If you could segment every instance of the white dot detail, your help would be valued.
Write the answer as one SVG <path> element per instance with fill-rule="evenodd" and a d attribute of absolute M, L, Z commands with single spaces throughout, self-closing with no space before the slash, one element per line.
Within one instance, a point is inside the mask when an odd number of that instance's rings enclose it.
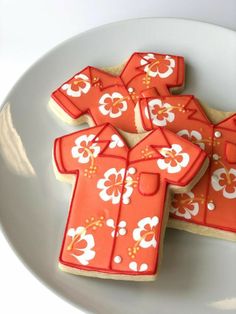
<path fill-rule="evenodd" d="M 220 138 L 222 134 L 221 133 L 220 131 L 215 131 L 214 135 L 216 138 Z"/>
<path fill-rule="evenodd" d="M 218 154 L 213 154 L 213 160 L 219 160 L 220 158 Z"/>
<path fill-rule="evenodd" d="M 131 174 L 135 174 L 136 173 L 136 169 L 133 167 L 132 167 L 128 169 L 128 173 Z"/>
<path fill-rule="evenodd" d="M 122 259 L 121 256 L 115 256 L 114 258 L 114 262 L 117 264 L 121 263 Z"/>
<path fill-rule="evenodd" d="M 135 90 L 131 87 L 129 87 L 128 90 L 129 93 L 131 93 Z"/>
<path fill-rule="evenodd" d="M 213 202 L 209 202 L 207 205 L 208 210 L 213 211 L 215 208 L 215 204 Z"/>
<path fill-rule="evenodd" d="M 126 222 L 124 221 L 120 221 L 118 226 L 122 228 L 126 227 Z"/>
<path fill-rule="evenodd" d="M 119 233 L 122 237 L 123 236 L 126 234 L 126 229 L 125 228 L 121 228 L 119 231 Z"/>

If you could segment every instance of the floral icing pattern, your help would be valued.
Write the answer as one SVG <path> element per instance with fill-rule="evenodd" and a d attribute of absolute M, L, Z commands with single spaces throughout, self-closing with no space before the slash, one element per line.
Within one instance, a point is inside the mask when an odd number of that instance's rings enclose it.
<path fill-rule="evenodd" d="M 150 117 L 152 121 L 153 124 L 157 126 L 166 126 L 168 122 L 170 123 L 174 121 L 175 117 L 175 114 L 171 111 L 173 110 L 173 106 L 167 103 L 163 103 L 160 99 L 154 99 L 148 102 L 149 107 L 145 107 L 145 114 L 148 119 L 149 119 L 149 114 L 150 112 Z"/>
<path fill-rule="evenodd" d="M 132 235 L 135 242 L 134 246 L 128 248 L 128 255 L 133 259 L 135 258 L 137 253 L 139 252 L 140 248 L 144 248 L 144 249 L 152 247 L 154 248 L 157 246 L 156 235 L 156 226 L 157 226 L 159 222 L 159 218 L 156 216 L 152 216 L 154 217 L 146 217 L 142 219 L 137 223 L 138 227 L 134 229 Z M 133 268 L 135 264 L 132 264 Z M 134 268 L 132 269 L 135 270 Z"/>
<path fill-rule="evenodd" d="M 111 137 L 111 141 L 109 145 L 109 148 L 113 149 L 117 147 L 124 147 L 124 143 L 118 135 L 114 134 Z"/>
<path fill-rule="evenodd" d="M 148 270 L 148 265 L 146 263 L 142 263 L 142 264 L 138 266 L 137 262 L 133 261 L 129 263 L 129 266 L 130 270 L 137 272 L 143 272 Z"/>
<path fill-rule="evenodd" d="M 206 140 L 204 140 L 200 132 L 199 132 L 195 130 L 189 131 L 186 129 L 184 129 L 177 132 L 177 136 L 178 135 L 184 138 L 185 138 L 193 143 L 198 145 L 200 148 L 204 150 L 205 148 L 205 144 Z"/>
<path fill-rule="evenodd" d="M 125 168 L 118 170 L 114 169 L 116 168 L 112 168 L 108 170 L 104 173 L 104 178 L 98 180 L 97 187 L 97 188 L 101 190 L 99 194 L 102 200 L 107 201 L 111 201 L 113 205 L 114 204 L 118 204 L 119 203 L 121 198 L 121 193 L 122 195 L 122 200 L 123 204 L 129 204 L 130 202 L 130 198 L 132 194 L 133 190 L 137 183 L 137 181 L 133 179 L 130 175 L 131 175 L 135 174 L 136 170 L 133 166 L 127 170 L 125 182 L 124 181 L 125 172 Z M 123 189 L 123 183 L 124 185 L 124 191 L 122 191 Z"/>
<path fill-rule="evenodd" d="M 106 116 L 107 115 L 111 118 L 116 118 L 121 116 L 123 112 L 124 112 L 128 109 L 128 105 L 126 99 L 126 97 L 123 97 L 123 95 L 117 92 L 113 92 L 112 94 L 107 93 L 102 96 L 99 101 L 99 109 L 102 114 Z"/>
<path fill-rule="evenodd" d="M 156 216 L 153 217 L 146 217 L 142 219 L 138 222 L 138 227 L 134 229 L 133 234 L 133 239 L 139 244 L 137 245 L 143 248 L 148 248 L 152 246 L 156 248 L 157 242 L 155 238 L 155 228 L 159 222 L 159 218 Z"/>
<path fill-rule="evenodd" d="M 124 236 L 127 232 L 126 225 L 127 225 L 125 220 L 124 222 L 123 220 L 118 223 L 117 233 L 116 230 L 115 221 L 111 218 L 107 220 L 106 223 L 107 226 L 113 229 L 110 236 L 115 237 L 115 231 L 116 233 L 116 237 L 120 236 Z"/>
<path fill-rule="evenodd" d="M 197 215 L 199 211 L 199 204 L 198 200 L 200 199 L 195 198 L 194 194 L 193 192 L 189 192 L 187 193 L 179 194 L 175 194 L 171 205 L 170 212 L 176 215 L 176 216 L 183 217 L 186 219 L 191 219 L 193 215 L 194 216 L 198 216 Z M 201 202 L 205 201 L 201 198 Z"/>
<path fill-rule="evenodd" d="M 74 97 L 79 97 L 83 94 L 87 94 L 89 91 L 91 87 L 91 85 L 89 79 L 86 75 L 82 74 L 77 74 L 79 75 L 75 75 L 74 78 L 73 82 L 71 84 L 67 83 L 62 86 L 62 90 L 66 91 L 67 95 Z"/>
<path fill-rule="evenodd" d="M 161 78 L 166 78 L 172 74 L 175 67 L 175 60 L 169 56 L 159 56 L 156 58 L 153 54 L 149 53 L 142 58 L 140 62 L 141 66 L 145 66 L 144 68 L 144 72 L 145 72 L 151 77 L 155 77 L 159 76 Z"/>
<path fill-rule="evenodd" d="M 84 163 L 85 164 L 91 161 L 91 159 L 96 158 L 100 152 L 100 147 L 96 144 L 98 143 L 90 143 L 94 140 L 95 136 L 94 134 L 89 134 L 91 135 L 83 135 L 79 137 L 75 140 L 75 143 L 76 145 L 72 147 L 71 151 L 73 159 L 74 158 L 78 158 L 78 162 L 80 163 Z"/>
<path fill-rule="evenodd" d="M 235 199 L 236 197 L 236 169 L 230 168 L 232 169 L 226 169 L 228 168 L 224 167 L 214 171 L 211 178 L 211 184 L 214 190 L 217 191 L 222 191 L 224 197 L 228 199 Z"/>
<path fill-rule="evenodd" d="M 67 134 L 56 139 L 54 145 L 54 153 L 55 165 L 59 173 L 74 177 L 73 192 L 70 202 L 70 210 L 67 220 L 59 261 L 60 269 L 65 270 L 72 270 L 73 273 L 91 276 L 118 278 L 122 275 L 121 279 L 126 279 L 152 280 L 159 271 L 159 264 L 163 240 L 162 235 L 166 225 L 163 220 L 165 216 L 165 201 L 169 190 L 168 185 L 173 184 L 180 187 L 194 178 L 196 171 L 201 169 L 203 163 L 207 155 L 196 146 L 164 128 L 158 128 L 138 139 L 139 141 L 128 144 L 123 137 L 123 132 L 119 133 L 111 124 L 106 124 Z M 185 150 L 191 156 L 189 168 L 181 168 L 180 173 L 169 176 L 166 170 L 161 170 L 157 165 L 157 161 L 165 158 L 159 153 L 164 149 L 170 149 L 171 145 L 177 155 L 182 155 L 178 163 L 182 164 Z M 96 173 L 89 180 L 89 175 L 92 170 L 91 166 L 96 167 Z M 164 182 L 164 188 L 160 185 Z"/>
<path fill-rule="evenodd" d="M 95 244 L 94 238 L 92 234 L 87 234 L 87 229 L 84 227 L 80 226 L 75 229 L 74 228 L 70 228 L 67 233 L 67 236 L 71 237 L 72 240 L 70 244 L 67 249 L 69 251 L 75 252 L 76 253 L 71 253 L 72 256 L 77 259 L 78 262 L 83 265 L 88 265 L 90 260 L 94 259 L 94 258 L 96 254 L 94 250 Z"/>
<path fill-rule="evenodd" d="M 180 172 L 182 168 L 186 167 L 189 163 L 190 159 L 189 154 L 188 154 L 184 152 L 183 151 L 181 146 L 177 144 L 173 144 L 172 143 L 171 148 L 163 148 L 160 150 L 160 154 L 165 158 L 161 159 L 158 159 L 157 162 L 158 167 L 162 170 L 167 170 L 168 173 L 176 173 Z"/>
<path fill-rule="evenodd" d="M 95 250 L 95 242 L 93 234 L 89 233 L 89 229 L 95 230 L 103 226 L 104 217 L 102 216 L 97 219 L 93 217 L 89 218 L 91 219 L 86 219 L 86 225 L 84 226 L 80 226 L 76 228 L 70 228 L 67 232 L 67 236 L 71 238 L 71 240 L 68 246 L 67 247 L 67 252 L 71 252 L 71 256 L 73 256 L 80 264 L 84 265 L 88 265 L 90 260 L 94 259 L 96 254 Z"/>

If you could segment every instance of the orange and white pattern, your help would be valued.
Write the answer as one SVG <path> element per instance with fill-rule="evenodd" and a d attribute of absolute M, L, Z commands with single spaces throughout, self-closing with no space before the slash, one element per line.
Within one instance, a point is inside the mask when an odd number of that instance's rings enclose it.
<path fill-rule="evenodd" d="M 148 75 L 148 76 L 153 77 L 159 76 L 161 78 L 165 78 L 171 75 L 175 66 L 175 60 L 169 56 L 168 55 L 164 56 L 156 56 L 151 53 L 146 54 L 148 55 L 144 55 L 140 62 L 141 66 L 145 65 L 144 70 Z"/>
<path fill-rule="evenodd" d="M 137 127 L 135 123 L 136 110 L 140 99 L 144 98 L 144 94 L 149 89 L 148 96 L 150 98 L 150 91 L 156 95 L 164 95 L 169 94 L 169 88 L 182 85 L 184 81 L 184 62 L 182 57 L 166 55 L 155 53 L 134 53 L 128 61 L 120 76 L 114 76 L 94 67 L 88 66 L 75 75 L 52 93 L 51 97 L 54 101 L 67 115 L 76 120 L 85 114 L 90 116 L 96 125 L 104 123 L 110 123 L 116 127 L 125 131 L 132 132 L 137 132 Z M 159 104 L 160 108 L 158 116 L 156 120 L 156 125 L 163 126 L 172 121 L 174 116 L 173 111 L 165 103 L 163 109 L 161 104 Z M 153 111 L 158 110 L 157 103 Z"/>
<path fill-rule="evenodd" d="M 187 185 L 194 177 L 201 167 L 207 155 L 200 148 L 168 131 L 163 129 L 155 129 L 130 149 L 119 134 L 110 124 L 106 124 L 73 133 L 56 139 L 54 149 L 54 158 L 58 171 L 64 175 L 75 175 L 74 191 L 60 256 L 60 263 L 83 270 L 116 274 L 143 275 L 155 274 L 158 266 L 158 256 L 161 234 L 164 230 L 163 219 L 167 189 L 170 183 L 179 186 Z M 147 147 L 152 153 L 152 158 L 143 159 L 142 151 Z M 165 161 L 168 166 L 158 167 L 158 161 Z M 171 146 L 171 164 L 166 159 Z M 173 164 L 176 159 L 177 166 Z"/>
<path fill-rule="evenodd" d="M 74 79 L 71 84 L 67 83 L 62 86 L 62 90 L 64 90 L 68 96 L 75 97 L 79 97 L 83 94 L 87 94 L 89 91 L 91 87 L 91 85 L 88 77 L 82 73 L 74 76 Z"/>
<path fill-rule="evenodd" d="M 210 165 L 208 170 L 191 192 L 193 194 L 176 195 L 173 201 L 171 211 L 171 218 L 193 223 L 200 225 L 232 232 L 236 233 L 236 139 L 236 113 L 214 125 L 207 117 L 197 100 L 192 96 L 168 96 L 164 97 L 151 98 L 147 101 L 142 99 L 140 106 L 142 114 L 143 129 L 148 130 L 156 129 L 156 117 L 152 117 L 150 103 L 160 101 L 176 108 L 180 108 L 180 110 L 174 110 L 175 114 L 175 118 L 164 126 L 178 135 L 205 150 L 210 159 Z M 164 160 L 160 162 L 162 168 L 166 167 L 170 171 L 174 170 L 171 155 L 166 157 L 169 164 Z"/>

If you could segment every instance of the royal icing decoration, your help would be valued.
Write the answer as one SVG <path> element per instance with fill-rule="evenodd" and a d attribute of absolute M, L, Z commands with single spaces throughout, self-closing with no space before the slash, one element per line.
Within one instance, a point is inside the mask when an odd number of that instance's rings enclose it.
<path fill-rule="evenodd" d="M 182 85 L 184 80 L 184 63 L 182 57 L 173 56 L 149 53 L 134 53 L 130 58 L 120 76 L 114 76 L 96 68 L 92 67 L 87 67 L 67 81 L 62 86 L 52 93 L 51 97 L 62 110 L 73 119 L 77 119 L 84 114 L 90 115 L 96 125 L 108 122 L 121 129 L 130 132 L 137 132 L 137 127 L 135 123 L 136 108 L 140 99 L 160 94 L 163 95 L 169 94 L 168 87 L 176 87 Z M 154 106 L 159 106 L 159 116 L 155 119 L 156 126 L 163 126 L 174 119 L 174 108 L 170 108 L 167 103 L 163 104 L 158 103 Z M 154 113 L 158 108 L 153 108 Z"/>
<path fill-rule="evenodd" d="M 199 131 L 195 130 L 188 131 L 187 129 L 184 129 L 177 132 L 177 136 L 178 135 L 185 138 L 195 144 L 199 146 L 200 148 L 204 150 L 205 149 L 205 145 L 204 141 L 202 137 L 202 135 Z"/>
<path fill-rule="evenodd" d="M 179 219 L 214 228 L 232 232 L 236 232 L 236 140 L 232 142 L 236 137 L 236 114 L 235 114 L 215 125 L 209 121 L 200 105 L 193 96 L 169 96 L 150 99 L 143 99 L 140 103 L 140 107 L 142 114 L 143 129 L 148 130 L 155 129 L 159 118 L 159 109 L 153 112 L 153 104 L 157 103 L 159 108 L 166 103 L 174 108 L 181 108 L 181 110 L 173 109 L 175 113 L 175 119 L 167 120 L 168 115 L 165 116 L 166 122 L 165 127 L 187 140 L 190 141 L 206 151 L 210 158 L 210 166 L 208 170 L 196 186 L 192 190 L 191 194 L 176 195 L 172 204 L 171 213 L 172 219 Z M 159 161 L 160 167 L 172 170 L 174 170 L 164 160 Z"/>
<path fill-rule="evenodd" d="M 125 168 L 118 170 L 114 168 L 109 169 L 104 173 L 104 177 L 97 182 L 97 188 L 102 191 L 98 194 L 103 201 L 111 201 L 113 205 L 120 203 L 122 194 L 122 201 L 125 205 L 130 203 L 130 198 L 132 194 L 134 186 L 137 187 L 137 180 L 133 180 L 133 178 L 128 174 L 133 174 L 137 171 L 133 167 L 129 169 L 128 168 L 127 173 Z M 125 184 L 124 183 L 124 177 L 126 177 Z"/>
<path fill-rule="evenodd" d="M 114 118 L 120 117 L 124 111 L 126 111 L 128 107 L 126 100 L 124 100 L 128 97 L 123 97 L 122 94 L 118 93 L 119 92 L 115 92 L 111 94 L 109 94 L 107 93 L 102 96 L 99 101 L 99 109 L 100 111 L 104 116 L 109 115 L 109 117 Z"/>
<path fill-rule="evenodd" d="M 211 182 L 212 186 L 215 191 L 221 191 L 224 197 L 228 199 L 236 199 L 236 169 L 232 168 L 228 169 L 225 167 L 218 169 L 214 171 L 211 177 Z"/>
<path fill-rule="evenodd" d="M 74 97 L 79 97 L 83 94 L 87 94 L 89 91 L 91 86 L 89 78 L 85 75 L 84 74 L 74 75 L 74 79 L 71 84 L 67 83 L 62 86 L 62 90 L 69 96 Z"/>
<path fill-rule="evenodd" d="M 153 93 L 152 88 L 154 87 L 159 95 L 165 96 L 166 95 L 170 95 L 169 89 L 175 87 L 181 87 L 184 83 L 184 61 L 183 57 L 154 53 L 134 53 L 128 61 L 125 66 L 120 76 L 128 88 L 130 87 L 135 91 L 137 95 L 141 95 L 143 96 L 146 90 L 150 90 L 149 96 Z"/>
<path fill-rule="evenodd" d="M 150 53 L 146 54 L 148 55 L 144 55 L 140 61 L 140 65 L 144 67 L 143 71 L 147 73 L 147 77 L 155 77 L 159 76 L 160 78 L 164 78 L 168 77 L 173 73 L 175 66 L 175 60 L 169 56 L 160 56 Z"/>
<path fill-rule="evenodd" d="M 195 197 L 194 193 L 192 192 L 187 192 L 189 193 L 184 193 L 179 195 L 177 194 L 174 195 L 170 210 L 170 212 L 176 215 L 176 216 L 183 217 L 186 219 L 191 219 L 192 216 L 196 216 L 198 214 L 199 210 L 199 203 L 204 201 L 204 199 Z"/>
<path fill-rule="evenodd" d="M 149 118 L 149 114 L 151 115 L 152 123 L 157 126 L 165 126 L 169 123 L 173 122 L 175 118 L 175 115 L 173 111 L 174 107 L 167 103 L 163 103 L 160 99 L 154 99 L 149 102 L 149 106 L 145 108 L 145 114 L 147 118 Z"/>
<path fill-rule="evenodd" d="M 68 251 L 74 251 L 76 252 L 71 254 L 80 264 L 84 265 L 88 265 L 90 260 L 91 260 L 95 257 L 96 253 L 93 249 L 95 245 L 95 243 L 94 238 L 92 234 L 86 234 L 86 228 L 82 227 L 77 227 L 76 229 L 72 228 L 68 230 L 67 235 L 71 240 L 71 241 L 67 248 Z"/>
<path fill-rule="evenodd" d="M 76 138 L 75 142 L 75 146 L 72 147 L 71 151 L 72 157 L 78 159 L 78 162 L 81 163 L 88 163 L 95 158 L 96 158 L 100 151 L 100 147 L 91 141 L 95 138 L 95 135 L 91 134 L 88 136 L 84 135 L 77 138 Z"/>
<path fill-rule="evenodd" d="M 60 264 L 87 271 L 103 272 L 107 274 L 146 275 L 155 275 L 158 267 L 161 242 L 161 235 L 165 227 L 163 221 L 166 194 L 168 185 L 183 186 L 189 184 L 201 167 L 206 158 L 206 154 L 197 146 L 164 129 L 157 129 L 149 133 L 139 142 L 131 148 L 127 146 L 119 133 L 109 123 L 101 126 L 87 129 L 56 139 L 54 149 L 54 157 L 57 169 L 63 175 L 75 175 L 75 181 L 74 190 L 60 256 Z M 152 152 L 151 157 L 143 158 L 143 152 Z M 96 172 L 90 173 L 94 168 L 96 164 Z"/>
<path fill-rule="evenodd" d="M 142 132 L 146 130 L 152 130 L 159 127 L 165 127 L 198 146 L 206 151 L 210 158 L 211 164 L 209 170 L 197 185 L 192 189 L 193 194 L 200 198 L 204 195 L 205 202 L 200 202 L 198 213 L 190 218 L 188 214 L 180 216 L 177 210 L 171 214 L 172 218 L 184 220 L 201 225 L 233 232 L 236 232 L 236 214 L 234 208 L 236 207 L 235 186 L 236 156 L 236 141 L 234 141 L 236 128 L 236 119 L 235 114 L 216 125 L 209 121 L 200 105 L 193 96 L 171 96 L 169 91 L 170 87 L 177 87 L 182 85 L 184 81 L 184 61 L 182 57 L 146 52 L 148 53 L 134 53 L 129 59 L 120 75 L 116 77 L 95 68 L 88 67 L 64 84 L 52 94 L 53 98 L 62 109 L 74 119 L 85 113 L 90 113 L 95 123 L 99 124 L 107 121 L 123 130 L 131 132 Z M 176 163 L 170 156 L 166 156 L 166 161 L 159 162 L 161 169 L 170 172 L 183 166 L 187 159 Z M 97 167 L 91 158 L 81 157 L 90 160 L 84 175 L 90 177 L 96 173 Z M 143 159 L 153 158 L 153 151 L 148 147 L 144 147 L 142 151 Z M 215 206 L 214 210 L 209 210 L 206 204 L 213 202 Z M 109 145 L 122 148 L 114 139 Z M 135 189 L 133 185 L 128 190 Z M 176 198 L 181 201 L 181 195 Z M 129 202 L 129 196 L 125 200 Z"/>
<path fill-rule="evenodd" d="M 180 172 L 182 168 L 186 167 L 189 163 L 190 158 L 188 153 L 184 152 L 183 151 L 181 146 L 177 144 L 173 144 L 170 148 L 164 148 L 160 150 L 161 155 L 165 157 L 164 158 L 157 161 L 158 167 L 163 170 L 166 169 L 168 173 L 176 173 Z"/>

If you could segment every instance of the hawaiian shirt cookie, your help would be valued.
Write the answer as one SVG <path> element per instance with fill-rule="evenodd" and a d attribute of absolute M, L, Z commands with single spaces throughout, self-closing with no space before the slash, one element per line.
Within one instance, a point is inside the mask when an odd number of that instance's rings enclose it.
<path fill-rule="evenodd" d="M 63 176 L 75 177 L 74 188 L 59 261 L 61 269 L 91 276 L 102 276 L 115 278 L 122 275 L 122 279 L 141 280 L 150 280 L 155 277 L 159 269 L 160 255 L 168 211 L 165 207 L 168 192 L 171 187 L 179 188 L 187 186 L 207 163 L 206 153 L 197 146 L 167 130 L 159 128 L 150 132 L 132 147 L 128 146 L 119 132 L 109 124 L 86 129 L 56 139 L 54 149 L 54 158 L 57 171 Z"/>
<path fill-rule="evenodd" d="M 53 110 L 61 116 L 64 116 L 72 122 L 76 123 L 77 119 L 85 116 L 90 118 L 90 126 L 97 125 L 107 122 L 112 124 L 116 127 L 129 132 L 138 132 L 135 123 L 135 114 L 139 115 L 137 104 L 142 97 L 151 97 L 169 94 L 168 88 L 182 86 L 184 81 L 184 61 L 182 57 L 173 56 L 149 53 L 134 53 L 130 58 L 123 70 L 120 76 L 115 76 L 93 67 L 88 66 L 80 72 L 75 75 L 52 93 L 50 104 Z"/>
<path fill-rule="evenodd" d="M 210 165 L 205 174 L 196 186 L 188 193 L 180 195 L 175 195 L 171 209 L 171 217 L 176 220 L 181 220 L 186 222 L 190 222 L 195 224 L 229 232 L 228 237 L 232 239 L 236 239 L 236 154 L 236 113 L 231 116 L 216 124 L 214 124 L 209 120 L 199 102 L 192 96 L 180 96 L 170 97 L 166 96 L 140 101 L 140 109 L 142 114 L 141 123 L 144 131 L 154 129 L 163 126 L 174 132 L 180 136 L 189 140 L 206 151 L 210 159 Z M 189 228 L 185 226 L 181 228 Z"/>

